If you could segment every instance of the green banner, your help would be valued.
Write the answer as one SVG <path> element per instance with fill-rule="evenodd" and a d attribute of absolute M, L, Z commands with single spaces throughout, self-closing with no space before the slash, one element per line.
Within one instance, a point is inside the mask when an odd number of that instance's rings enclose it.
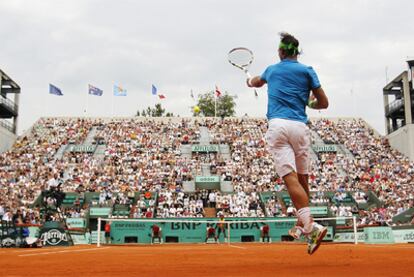
<path fill-rule="evenodd" d="M 383 244 L 394 243 L 394 236 L 391 227 L 366 227 L 368 228 L 364 228 L 364 230 L 365 240 L 364 238 L 365 243 L 376 244 Z"/>
<path fill-rule="evenodd" d="M 90 211 L 89 215 L 92 217 L 107 217 L 109 214 L 111 210 L 111 208 L 109 207 L 93 207 L 89 209 L 91 210 Z"/>
<path fill-rule="evenodd" d="M 394 239 L 396 243 L 413 243 L 414 241 L 414 229 L 402 229 L 400 230 L 393 230 Z"/>
<path fill-rule="evenodd" d="M 204 152 L 202 153 L 211 152 L 219 152 L 219 146 L 217 145 L 192 145 L 192 152 Z"/>
<path fill-rule="evenodd" d="M 91 233 L 90 240 L 92 244 L 96 244 L 98 240 L 97 238 L 98 236 L 98 232 L 96 231 L 92 231 Z M 106 232 L 102 231 L 100 233 L 100 241 L 101 243 L 105 243 L 105 233 Z"/>
<path fill-rule="evenodd" d="M 73 152 L 90 153 L 94 153 L 96 149 L 97 146 L 95 145 L 70 145 L 68 149 L 69 152 Z"/>
<path fill-rule="evenodd" d="M 67 217 L 66 222 L 69 228 L 84 228 L 86 227 L 86 223 L 85 218 L 68 218 Z"/>
<path fill-rule="evenodd" d="M 214 176 L 216 175 L 212 176 L 196 176 L 195 180 L 195 184 L 197 188 L 202 189 L 220 189 L 220 176 Z"/>
<path fill-rule="evenodd" d="M 185 218 L 186 222 L 174 222 L 172 219 L 171 222 L 158 222 L 156 223 L 161 229 L 163 239 L 165 242 L 169 238 L 173 238 L 180 242 L 186 242 L 197 243 L 204 242 L 206 236 L 207 226 L 211 226 L 217 229 L 217 223 L 211 223 L 211 224 L 196 222 L 200 220 L 206 220 L 206 218 L 196 219 Z M 150 243 L 151 231 L 151 227 L 155 222 L 135 221 L 129 222 L 112 222 L 111 227 L 111 233 L 112 243 L 117 244 L 124 243 L 131 238 L 136 238 L 137 243 Z M 230 232 L 230 242 L 240 242 L 246 239 L 253 241 L 260 241 L 260 227 L 266 224 L 263 222 L 242 222 L 255 219 L 251 218 L 239 218 L 237 223 L 229 224 L 231 230 L 226 229 L 226 236 Z M 288 231 L 296 222 L 296 217 L 290 221 L 272 222 L 268 223 L 270 230 L 270 236 L 273 241 L 281 241 L 282 236 L 288 236 Z M 224 234 L 221 233 L 219 240 L 224 243 Z M 231 222 L 231 219 L 226 219 L 226 222 Z M 268 218 L 273 220 L 276 218 Z M 212 219 L 215 221 L 218 219 Z"/>
<path fill-rule="evenodd" d="M 91 234 L 87 232 L 88 233 L 82 234 L 84 235 L 72 234 L 71 237 L 72 238 L 74 245 L 90 244 L 91 242 Z"/>
<path fill-rule="evenodd" d="M 219 183 L 220 181 L 220 177 L 218 176 L 212 175 L 214 176 L 196 176 L 195 182 L 198 183 Z"/>
<path fill-rule="evenodd" d="M 317 216 L 326 216 L 328 214 L 328 210 L 327 206 L 312 206 L 314 207 L 310 207 L 311 214 Z"/>
<path fill-rule="evenodd" d="M 347 242 L 354 243 L 355 241 L 355 236 L 353 232 L 342 232 L 340 233 L 336 233 L 334 238 L 334 242 Z M 364 232 L 357 232 L 357 238 L 358 242 L 364 242 L 365 238 L 365 236 Z"/>
<path fill-rule="evenodd" d="M 327 153 L 332 152 L 336 153 L 337 152 L 337 148 L 336 145 L 318 145 L 316 146 L 312 146 L 312 148 L 315 152 L 320 153 Z"/>

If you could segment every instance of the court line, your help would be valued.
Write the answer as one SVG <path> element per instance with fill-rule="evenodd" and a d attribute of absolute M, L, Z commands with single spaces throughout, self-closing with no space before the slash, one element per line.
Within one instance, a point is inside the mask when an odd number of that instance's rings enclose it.
<path fill-rule="evenodd" d="M 320 245 L 329 246 L 344 246 L 355 247 L 353 246 L 360 247 L 378 247 L 397 248 L 414 248 L 414 244 L 412 243 L 399 243 L 379 244 L 369 244 L 361 242 L 357 243 L 359 244 L 349 243 L 336 243 L 326 242 L 328 243 L 323 243 Z"/>
<path fill-rule="evenodd" d="M 34 253 L 30 254 L 26 254 L 18 255 L 20 257 L 34 256 L 43 255 L 53 254 L 66 253 L 80 252 L 87 251 L 91 251 L 102 250 L 110 248 L 111 247 L 103 247 L 101 248 L 93 248 L 85 249 L 67 250 L 56 251 L 46 252 Z"/>
<path fill-rule="evenodd" d="M 390 249 L 394 248 L 401 249 L 414 249 L 414 245 L 400 245 L 396 244 L 380 245 L 369 245 L 365 244 L 362 246 L 366 247 L 381 248 L 386 248 Z"/>
<path fill-rule="evenodd" d="M 228 244 L 229 248 L 230 247 L 241 249 L 248 249 L 246 247 L 236 246 L 237 245 Z"/>
<path fill-rule="evenodd" d="M 50 247 L 44 247 L 40 248 L 22 248 L 17 250 L 11 251 L 14 253 L 31 252 L 37 252 L 48 251 L 57 250 L 56 248 L 54 249 Z M 62 250 L 63 249 L 79 250 L 80 249 L 89 249 L 92 247 L 86 247 L 73 249 L 73 246 L 64 247 L 60 246 L 59 247 L 58 249 Z"/>

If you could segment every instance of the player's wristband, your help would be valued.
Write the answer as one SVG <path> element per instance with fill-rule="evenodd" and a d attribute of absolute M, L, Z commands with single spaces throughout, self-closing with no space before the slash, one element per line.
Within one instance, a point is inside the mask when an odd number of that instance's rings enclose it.
<path fill-rule="evenodd" d="M 308 103 L 308 107 L 312 108 L 313 110 L 317 105 L 317 100 L 309 100 Z"/>

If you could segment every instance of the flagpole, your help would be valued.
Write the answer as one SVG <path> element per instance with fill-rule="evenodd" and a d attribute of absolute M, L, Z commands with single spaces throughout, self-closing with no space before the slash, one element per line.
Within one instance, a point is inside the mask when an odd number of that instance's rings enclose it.
<path fill-rule="evenodd" d="M 88 97 L 89 93 L 89 89 L 88 87 L 88 91 L 86 95 L 86 105 L 84 113 L 85 118 L 87 116 L 88 104 Z"/>
<path fill-rule="evenodd" d="M 215 108 L 214 117 L 216 117 L 217 109 L 217 96 L 215 91 L 214 90 L 213 94 L 215 101 Z"/>
<path fill-rule="evenodd" d="M 113 90 L 112 97 L 112 102 L 111 100 L 112 104 L 111 110 L 112 109 L 111 113 L 112 117 L 111 115 L 112 119 L 114 116 L 114 92 Z"/>

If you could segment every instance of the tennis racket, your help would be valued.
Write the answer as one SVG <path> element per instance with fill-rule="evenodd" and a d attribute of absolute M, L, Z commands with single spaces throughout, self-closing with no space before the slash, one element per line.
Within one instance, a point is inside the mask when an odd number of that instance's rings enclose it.
<path fill-rule="evenodd" d="M 228 55 L 228 59 L 229 63 L 245 72 L 248 78 L 251 78 L 251 75 L 248 70 L 254 59 L 254 57 L 253 53 L 250 49 L 243 47 L 237 47 L 229 51 Z"/>
<path fill-rule="evenodd" d="M 252 77 L 248 70 L 254 59 L 254 57 L 253 53 L 250 49 L 243 47 L 237 47 L 232 49 L 231 49 L 228 54 L 228 60 L 230 64 L 242 70 L 250 80 L 251 76 Z M 256 90 L 256 89 L 254 89 L 255 97 L 259 96 Z"/>

